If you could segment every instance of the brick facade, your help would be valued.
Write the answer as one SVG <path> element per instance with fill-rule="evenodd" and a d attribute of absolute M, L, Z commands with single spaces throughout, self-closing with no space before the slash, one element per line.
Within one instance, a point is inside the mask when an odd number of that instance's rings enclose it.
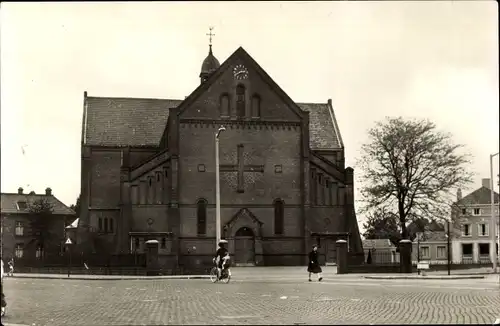
<path fill-rule="evenodd" d="M 272 265 L 288 265 L 303 264 L 311 245 L 318 240 L 332 241 L 339 237 L 349 237 L 351 251 L 362 251 L 354 208 L 352 169 L 344 167 L 344 149 L 331 104 L 295 104 L 241 47 L 216 70 L 184 101 L 166 100 L 162 107 L 156 108 L 156 103 L 146 99 L 86 98 L 82 142 L 82 210 L 81 226 L 89 225 L 86 231 L 98 228 L 98 220 L 107 217 L 114 220 L 115 229 L 99 236 L 109 243 L 108 250 L 126 252 L 144 247 L 142 243 L 151 237 L 167 243 L 162 254 L 169 254 L 181 260 L 192 254 L 193 260 L 202 261 L 200 257 L 213 255 L 215 248 L 215 134 L 220 125 L 227 127 L 220 137 L 221 222 L 224 237 L 229 240 L 229 248 L 237 260 L 245 256 L 250 263 Z M 139 107 L 146 107 L 135 127 L 128 125 L 120 130 L 120 116 L 125 117 L 129 108 L 136 115 Z M 283 232 L 275 229 L 275 200 L 283 201 Z M 235 78 L 233 67 L 246 66 L 249 78 L 240 80 Z M 243 231 L 254 235 L 245 241 L 235 233 Z M 245 87 L 244 95 L 238 95 L 237 87 Z M 151 120 L 140 129 L 148 114 Z M 200 210 L 198 203 L 204 203 L 205 210 Z M 134 132 L 138 138 L 128 138 Z M 164 111 L 169 111 L 168 117 L 164 117 Z M 236 172 L 243 167 L 244 173 Z"/>

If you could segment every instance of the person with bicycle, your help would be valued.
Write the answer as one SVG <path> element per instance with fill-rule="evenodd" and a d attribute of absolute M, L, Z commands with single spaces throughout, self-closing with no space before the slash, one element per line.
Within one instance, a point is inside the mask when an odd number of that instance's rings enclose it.
<path fill-rule="evenodd" d="M 220 279 L 222 275 L 222 270 L 228 269 L 229 265 L 229 254 L 228 249 L 224 246 L 228 243 L 227 242 L 226 240 L 220 240 L 218 244 L 219 248 L 217 250 L 216 255 L 213 259 L 213 262 L 216 264 L 218 273 L 218 278 Z"/>

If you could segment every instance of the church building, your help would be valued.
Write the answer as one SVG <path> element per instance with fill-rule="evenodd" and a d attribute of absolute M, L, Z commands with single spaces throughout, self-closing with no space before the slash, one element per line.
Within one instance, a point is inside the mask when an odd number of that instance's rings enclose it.
<path fill-rule="evenodd" d="M 81 150 L 81 214 L 79 222 L 79 244 L 91 246 L 93 251 L 111 254 L 141 253 L 146 249 L 145 241 L 158 239 L 160 260 L 165 265 L 177 264 L 188 259 L 201 263 L 211 261 L 216 249 L 216 180 L 215 139 L 220 126 L 226 129 L 219 134 L 221 235 L 226 240 L 234 263 L 241 265 L 304 265 L 313 244 L 318 244 L 323 262 L 336 262 L 335 240 L 346 239 L 351 253 L 363 253 L 354 207 L 353 184 L 353 168 L 345 167 L 343 143 L 331 100 L 320 103 L 295 103 L 241 46 L 222 64 L 214 57 L 211 43 L 208 55 L 201 65 L 200 84 L 184 100 L 170 99 L 93 97 L 84 92 Z"/>

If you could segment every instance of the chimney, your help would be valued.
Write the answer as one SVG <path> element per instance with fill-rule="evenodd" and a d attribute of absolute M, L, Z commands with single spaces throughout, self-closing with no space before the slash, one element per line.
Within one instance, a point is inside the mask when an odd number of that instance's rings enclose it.
<path fill-rule="evenodd" d="M 45 193 L 47 196 L 51 196 L 52 194 L 52 189 L 49 187 L 45 189 Z"/>
<path fill-rule="evenodd" d="M 462 198 L 462 192 L 460 188 L 457 190 L 457 196 L 456 194 L 457 198 L 457 201 L 460 201 Z"/>
<path fill-rule="evenodd" d="M 486 188 L 490 189 L 490 179 L 488 178 L 483 178 L 482 181 L 482 186 Z"/>
<path fill-rule="evenodd" d="M 24 188 L 20 187 L 18 189 L 18 194 L 23 194 L 23 189 Z"/>
<path fill-rule="evenodd" d="M 332 106 L 332 99 L 328 99 L 328 101 L 327 102 L 329 106 Z"/>

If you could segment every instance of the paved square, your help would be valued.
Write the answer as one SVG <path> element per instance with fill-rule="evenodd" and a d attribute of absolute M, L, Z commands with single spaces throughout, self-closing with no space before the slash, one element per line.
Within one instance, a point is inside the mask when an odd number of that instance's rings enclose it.
<path fill-rule="evenodd" d="M 46 325 L 125 325 L 176 324 L 352 324 L 451 323 L 462 324 L 479 323 L 492 324 L 500 315 L 500 290 L 494 279 L 480 280 L 427 281 L 423 280 L 365 280 L 360 277 L 345 277 L 327 278 L 323 283 L 307 282 L 307 278 L 270 276 L 268 280 L 245 276 L 226 284 L 213 284 L 208 280 L 57 280 L 10 278 L 5 280 L 4 286 L 8 301 L 8 314 L 2 321 L 7 324 Z"/>

